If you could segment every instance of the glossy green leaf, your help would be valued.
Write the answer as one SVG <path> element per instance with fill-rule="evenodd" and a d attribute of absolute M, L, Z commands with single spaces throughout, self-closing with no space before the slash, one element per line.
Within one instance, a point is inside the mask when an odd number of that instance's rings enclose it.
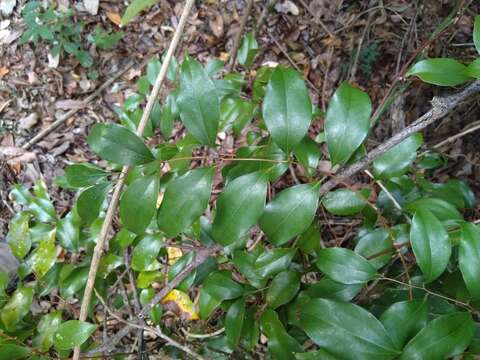
<path fill-rule="evenodd" d="M 221 128 L 226 130 L 230 128 L 233 128 L 235 136 L 239 136 L 241 132 L 248 124 L 252 120 L 254 108 L 254 104 L 252 102 L 238 98 L 228 97 L 222 101 L 220 106 L 221 116 Z"/>
<path fill-rule="evenodd" d="M 399 360 L 441 360 L 451 358 L 455 355 L 460 354 L 466 349 L 473 337 L 474 333 L 474 323 L 469 313 L 461 312 L 457 312 L 441 316 L 427 324 L 405 347 Z"/>
<path fill-rule="evenodd" d="M 156 293 L 154 289 L 150 287 L 151 288 L 145 289 L 143 289 L 140 293 L 139 299 L 142 306 L 145 306 L 155 297 Z M 163 311 L 161 305 L 157 304 L 150 310 L 149 314 L 150 318 L 154 324 L 159 325 L 161 324 L 161 319 Z"/>
<path fill-rule="evenodd" d="M 45 360 L 45 358 L 37 359 L 32 356 L 32 352 L 30 348 L 23 346 L 17 345 L 13 343 L 0 343 L 0 360 L 19 360 L 23 359 L 36 360 Z"/>
<path fill-rule="evenodd" d="M 167 188 L 157 215 L 157 220 L 159 228 L 166 233 L 169 237 L 173 237 L 184 231 L 203 214 L 208 204 L 210 197 L 214 172 L 214 168 L 199 168 L 190 171 L 174 180 L 168 184 Z"/>
<path fill-rule="evenodd" d="M 160 264 L 157 259 L 156 259 L 160 251 L 163 246 L 163 242 L 161 238 L 155 235 L 145 235 L 135 247 L 132 256 L 132 261 L 131 266 L 134 270 L 139 271 L 151 271 L 156 270 L 160 268 Z"/>
<path fill-rule="evenodd" d="M 171 136 L 175 120 L 176 120 L 179 116 L 175 98 L 172 93 L 166 96 L 164 105 L 161 116 L 160 125 L 160 129 L 162 133 L 165 138 L 169 138 Z"/>
<path fill-rule="evenodd" d="M 319 250 L 316 264 L 318 268 L 332 279 L 343 284 L 362 284 L 374 279 L 377 275 L 375 267 L 367 260 L 349 249 L 335 247 L 337 248 L 328 248 Z"/>
<path fill-rule="evenodd" d="M 272 281 L 266 294 L 266 302 L 268 306 L 274 309 L 278 307 L 287 303 L 294 298 L 298 291 L 300 287 L 300 282 L 301 274 L 297 272 L 289 270 L 287 270 L 279 273 L 274 277 Z"/>
<path fill-rule="evenodd" d="M 309 286 L 304 292 L 307 295 L 312 298 L 323 298 L 340 301 L 347 302 L 351 301 L 355 296 L 359 293 L 363 286 L 363 284 L 344 284 L 335 281 L 327 277 L 324 277 L 319 281 Z"/>
<path fill-rule="evenodd" d="M 478 53 L 480 53 L 480 15 L 476 15 L 474 21 L 473 38 L 475 47 Z"/>
<path fill-rule="evenodd" d="M 216 206 L 216 215 L 212 227 L 212 235 L 217 242 L 224 246 L 230 245 L 238 240 L 247 233 L 250 228 L 257 223 L 264 210 L 267 188 L 267 183 L 266 174 L 257 172 L 237 177 L 228 184 L 218 198 Z"/>
<path fill-rule="evenodd" d="M 227 338 L 229 346 L 234 350 L 238 345 L 242 334 L 242 330 L 245 317 L 245 299 L 242 297 L 235 301 L 229 308 L 226 314 L 225 321 L 225 331 Z"/>
<path fill-rule="evenodd" d="M 466 70 L 467 74 L 473 78 L 480 79 L 480 58 L 477 58 L 468 65 Z"/>
<path fill-rule="evenodd" d="M 256 56 L 259 50 L 259 46 L 252 32 L 249 32 L 243 36 L 240 46 L 238 50 L 238 54 L 237 58 L 239 63 L 243 66 L 247 68 L 251 67 Z"/>
<path fill-rule="evenodd" d="M 468 223 L 463 223 L 461 229 L 461 238 L 459 246 L 459 266 L 464 280 L 468 290 L 472 297 L 476 299 L 480 299 L 480 281 L 479 283 L 480 275 L 480 230 L 474 224 Z"/>
<path fill-rule="evenodd" d="M 247 279 L 251 285 L 259 289 L 265 287 L 267 280 L 263 277 L 257 274 L 255 270 L 255 262 L 259 255 L 258 248 L 254 251 L 249 252 L 245 250 L 243 251 L 238 250 L 234 252 L 233 257 L 233 263 L 240 273 L 242 273 Z"/>
<path fill-rule="evenodd" d="M 195 253 L 196 252 L 192 251 L 187 253 L 182 256 L 171 265 L 168 274 L 168 279 L 171 280 L 177 276 L 188 264 L 192 262 L 195 257 Z M 175 288 L 184 292 L 188 292 L 193 285 L 196 277 L 196 270 L 194 270 Z"/>
<path fill-rule="evenodd" d="M 50 269 L 55 263 L 57 256 L 57 249 L 55 243 L 56 230 L 52 230 L 47 233 L 43 234 L 39 241 L 38 247 L 37 247 L 28 261 L 31 265 L 31 267 L 38 279 L 41 279 Z"/>
<path fill-rule="evenodd" d="M 160 181 L 160 174 L 154 174 L 149 176 L 140 177 L 130 184 L 120 200 L 120 218 L 125 227 L 129 230 L 138 234 L 142 234 L 150 223 L 156 210 L 156 205 L 159 191 Z"/>
<path fill-rule="evenodd" d="M 9 230 L 7 234 L 6 239 L 14 256 L 20 259 L 24 258 L 29 252 L 32 244 L 32 240 L 29 231 L 29 226 L 30 214 L 25 212 L 21 212 L 12 219 L 9 224 Z"/>
<path fill-rule="evenodd" d="M 242 285 L 232 280 L 231 275 L 229 271 L 216 271 L 209 274 L 203 284 L 203 289 L 210 294 L 213 298 L 220 300 L 229 300 L 238 298 L 244 294 L 244 289 Z"/>
<path fill-rule="evenodd" d="M 371 101 L 368 94 L 357 88 L 353 87 L 344 81 L 335 92 L 329 104 L 326 115 L 325 122 L 325 135 L 331 161 L 333 165 L 345 163 L 363 142 L 367 136 L 370 126 L 370 119 L 372 108 Z"/>
<path fill-rule="evenodd" d="M 180 80 L 180 88 L 177 99 L 177 103 L 181 119 L 188 131 L 202 144 L 211 146 L 215 146 L 215 142 L 220 119 L 219 100 L 216 87 L 212 80 L 200 64 L 190 57 L 186 57 L 181 67 Z"/>
<path fill-rule="evenodd" d="M 322 349 L 319 350 L 306 352 L 304 353 L 296 353 L 295 355 L 295 359 L 298 360 L 320 360 L 318 359 L 325 360 L 338 360 L 338 358 L 332 355 L 326 351 Z"/>
<path fill-rule="evenodd" d="M 354 191 L 347 189 L 337 189 L 339 190 L 332 191 L 328 193 L 323 197 L 322 202 L 323 206 L 331 213 L 335 215 L 346 216 L 353 215 L 358 213 L 365 207 L 367 203 L 365 199 L 358 193 Z"/>
<path fill-rule="evenodd" d="M 222 302 L 222 300 L 218 299 L 215 298 L 211 295 L 203 288 L 200 293 L 200 295 L 198 301 L 198 305 L 200 318 L 206 320 L 213 312 Z"/>
<path fill-rule="evenodd" d="M 315 175 L 321 154 L 320 148 L 316 142 L 312 140 L 309 136 L 305 136 L 302 140 L 295 148 L 293 151 L 296 157 L 307 173 L 307 174 L 311 176 Z"/>
<path fill-rule="evenodd" d="M 27 207 L 40 222 L 54 222 L 56 218 L 56 211 L 49 197 L 45 183 L 41 180 L 35 183 L 34 190 L 34 196 L 32 196 L 26 188 L 20 185 L 15 185 L 10 194 L 14 199 L 17 202 Z"/>
<path fill-rule="evenodd" d="M 428 315 L 428 308 L 426 298 L 423 299 L 397 302 L 388 307 L 383 313 L 380 320 L 398 348 L 403 348 L 404 344 L 426 326 Z"/>
<path fill-rule="evenodd" d="M 88 276 L 89 272 L 89 266 L 85 266 L 83 267 L 77 268 L 70 274 L 64 279 L 60 282 L 60 294 L 62 298 L 67 299 L 75 295 L 80 295 L 83 293 L 79 290 L 83 289 L 87 281 Z"/>
<path fill-rule="evenodd" d="M 288 153 L 294 149 L 307 133 L 312 118 L 311 105 L 307 88 L 299 73 L 294 70 L 278 66 L 273 72 L 267 86 L 262 110 L 264 120 L 274 142 L 283 150 Z"/>
<path fill-rule="evenodd" d="M 423 81 L 432 84 L 442 86 L 454 86 L 463 84 L 471 79 L 467 74 L 467 70 L 465 66 L 456 60 L 451 58 L 432 58 L 417 62 L 412 68 L 410 68 L 406 75 L 409 76 L 418 76 Z"/>
<path fill-rule="evenodd" d="M 272 250 L 263 252 L 256 260 L 254 265 L 255 273 L 259 276 L 263 278 L 267 278 L 273 276 L 282 271 L 286 270 L 289 266 L 296 252 L 295 248 L 275 248 Z"/>
<path fill-rule="evenodd" d="M 97 326 L 93 324 L 87 322 L 76 320 L 70 320 L 61 324 L 58 328 L 54 336 L 54 344 L 57 349 L 62 350 L 67 350 L 72 349 L 76 346 L 83 344 L 93 333 L 96 330 Z"/>
<path fill-rule="evenodd" d="M 111 253 L 107 253 L 109 254 L 104 255 L 100 261 L 98 272 L 98 274 L 104 278 L 106 278 L 112 271 L 121 266 L 124 264 L 124 258 L 115 254 Z"/>
<path fill-rule="evenodd" d="M 443 273 L 447 266 L 452 252 L 451 245 L 446 231 L 441 223 L 430 211 L 423 209 L 418 209 L 413 218 L 410 233 L 410 239 L 415 257 L 418 265 L 422 271 L 425 283 L 431 282 L 437 278 Z"/>
<path fill-rule="evenodd" d="M 385 179 L 401 176 L 401 175 L 405 174 L 410 166 L 416 158 L 417 154 L 417 149 L 423 144 L 423 137 L 421 133 L 416 133 L 392 148 L 376 159 L 373 164 L 376 178 Z"/>
<path fill-rule="evenodd" d="M 122 17 L 121 23 L 122 25 L 126 25 L 128 23 L 141 12 L 146 9 L 157 3 L 157 0 L 132 0 L 132 2 L 130 3 L 125 11 L 124 15 Z"/>
<path fill-rule="evenodd" d="M 110 189 L 110 183 L 100 183 L 83 190 L 79 197 L 78 196 L 76 207 L 78 214 L 85 223 L 90 224 L 96 219 L 97 219 L 108 192 Z"/>
<path fill-rule="evenodd" d="M 20 287 L 16 289 L 7 303 L 0 311 L 0 317 L 3 323 L 8 331 L 13 331 L 16 329 L 16 325 L 29 313 L 31 306 L 33 298 L 34 293 L 34 289 L 30 287 Z"/>
<path fill-rule="evenodd" d="M 264 212 L 259 223 L 262 230 L 268 237 L 269 241 L 277 246 L 281 246 L 296 236 L 307 230 L 314 218 L 318 205 L 319 193 L 317 184 L 302 184 L 287 188 L 276 195 L 274 199 L 266 205 Z"/>
<path fill-rule="evenodd" d="M 370 313 L 357 305 L 324 299 L 313 299 L 304 306 L 300 315 L 300 325 L 310 338 L 319 346 L 340 359 L 350 360 L 386 360 L 396 358 L 400 352 L 381 323 Z"/>
<path fill-rule="evenodd" d="M 404 206 L 405 210 L 413 214 L 420 210 L 425 210 L 431 212 L 438 220 L 442 221 L 459 220 L 463 220 L 462 216 L 454 206 L 444 200 L 435 198 L 422 198 L 409 203 Z"/>
<path fill-rule="evenodd" d="M 246 309 L 246 313 L 243 325 L 242 332 L 242 337 L 241 335 L 242 340 L 241 344 L 246 350 L 250 350 L 254 349 L 257 345 L 260 337 L 260 332 L 259 323 L 256 317 L 256 314 L 258 310 L 256 306 L 250 306 Z"/>
<path fill-rule="evenodd" d="M 293 337 L 288 334 L 280 320 L 277 313 L 274 310 L 268 309 L 261 315 L 260 321 L 262 332 L 268 337 L 268 351 L 273 359 L 286 360 L 295 359 L 294 355 L 295 353 L 304 351 L 302 347 Z"/>
<path fill-rule="evenodd" d="M 310 226 L 306 231 L 302 233 L 298 239 L 297 244 L 298 248 L 304 252 L 308 254 L 313 255 L 320 249 L 321 245 L 321 235 L 319 226 L 314 222 Z"/>
<path fill-rule="evenodd" d="M 58 327 L 62 321 L 61 311 L 55 311 L 48 314 L 43 315 L 37 326 L 38 335 L 33 339 L 33 345 L 39 348 L 43 351 L 48 351 L 53 344 L 53 340 L 55 332 L 57 331 Z"/>
<path fill-rule="evenodd" d="M 141 138 L 134 133 L 120 125 L 112 123 L 105 124 L 98 123 L 93 126 L 88 136 L 87 141 L 92 150 L 103 159 L 116 164 L 133 166 L 145 164 L 155 160 L 152 154 Z"/>
<path fill-rule="evenodd" d="M 96 184 L 100 181 L 104 179 L 108 174 L 104 171 L 98 167 L 88 163 L 83 163 L 77 164 L 70 165 L 65 168 L 65 172 L 67 179 L 69 185 L 76 188 L 88 187 Z"/>
<path fill-rule="evenodd" d="M 354 251 L 358 254 L 367 259 L 377 270 L 388 263 L 394 251 L 393 245 L 393 241 L 386 230 L 382 229 L 376 229 L 361 237 L 358 241 Z"/>
<path fill-rule="evenodd" d="M 80 235 L 81 219 L 74 207 L 63 219 L 61 219 L 57 224 L 57 238 L 60 244 L 63 248 L 73 252 L 78 252 L 80 245 Z"/>

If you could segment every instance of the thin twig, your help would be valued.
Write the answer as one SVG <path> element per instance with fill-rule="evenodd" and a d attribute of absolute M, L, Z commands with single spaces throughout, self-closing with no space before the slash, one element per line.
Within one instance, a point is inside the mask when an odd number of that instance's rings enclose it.
<path fill-rule="evenodd" d="M 236 59 L 240 44 L 242 35 L 252 8 L 253 8 L 254 0 L 248 0 L 248 2 L 245 10 L 240 21 L 240 26 L 238 31 L 235 36 L 230 58 L 228 68 L 229 73 L 233 70 L 236 60 Z"/>
<path fill-rule="evenodd" d="M 24 144 L 22 145 L 22 149 L 28 149 L 33 145 L 37 143 L 42 139 L 60 126 L 80 110 L 85 107 L 79 107 L 70 110 L 61 116 L 61 117 L 44 129 L 38 132 L 34 137 Z M 95 91 L 84 99 L 83 102 L 84 106 L 87 106 L 87 104 L 98 96 L 115 81 L 125 73 L 129 69 L 134 65 L 134 61 L 130 61 L 126 66 L 115 74 L 104 83 Z"/>
<path fill-rule="evenodd" d="M 129 166 L 124 166 L 116 184 L 100 233 L 92 258 L 88 277 L 81 306 L 79 320 L 85 321 L 87 317 L 88 311 L 96 276 L 103 250 L 108 242 L 107 238 L 109 230 L 115 214 L 126 176 L 129 170 Z M 194 0 L 186 0 L 184 8 L 177 28 L 171 42 L 152 90 L 148 98 L 146 106 L 137 129 L 137 135 L 142 136 L 146 125 L 152 111 L 154 103 L 158 96 L 169 66 L 183 32 L 184 27 L 187 21 L 190 11 L 194 4 Z M 74 350 L 73 360 L 78 360 L 80 353 L 80 347 L 76 346 Z"/>
<path fill-rule="evenodd" d="M 221 334 L 225 331 L 225 328 L 223 326 L 222 328 L 211 333 L 206 334 L 202 334 L 192 333 L 189 332 L 183 328 L 181 329 L 182 331 L 187 337 L 199 339 L 204 339 L 213 337 L 217 336 Z"/>
<path fill-rule="evenodd" d="M 320 189 L 320 195 L 323 195 L 339 184 L 349 179 L 358 172 L 363 170 L 377 158 L 393 147 L 407 138 L 411 135 L 420 131 L 436 121 L 441 119 L 446 115 L 462 101 L 473 94 L 480 92 L 480 81 L 478 80 L 469 85 L 459 92 L 451 95 L 439 97 L 434 97 L 432 101 L 432 108 L 409 126 L 369 152 L 365 157 L 352 165 L 344 168 L 337 173 L 334 178 L 323 184 Z"/>
<path fill-rule="evenodd" d="M 371 22 L 375 13 L 375 11 L 371 11 L 373 12 L 370 12 L 368 17 L 367 22 L 364 28 L 358 44 L 353 63 L 351 70 L 349 81 L 354 83 L 358 65 L 358 64 L 363 43 L 370 27 Z"/>
<path fill-rule="evenodd" d="M 269 0 L 267 4 L 264 7 L 259 18 L 253 31 L 253 36 L 255 37 L 256 35 L 260 30 L 263 25 L 268 14 L 278 1 L 279 0 Z"/>
<path fill-rule="evenodd" d="M 314 19 L 315 22 L 319 24 L 328 35 L 333 38 L 334 36 L 333 34 L 328 28 L 321 20 L 311 9 L 306 3 L 304 0 L 300 0 L 300 2 L 302 5 L 310 14 Z"/>

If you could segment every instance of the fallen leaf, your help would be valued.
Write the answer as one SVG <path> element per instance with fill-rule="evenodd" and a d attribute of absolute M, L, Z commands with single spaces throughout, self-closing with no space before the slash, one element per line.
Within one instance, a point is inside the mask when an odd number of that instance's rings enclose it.
<path fill-rule="evenodd" d="M 179 290 L 174 289 L 164 298 L 162 302 L 165 306 L 167 308 L 178 315 L 180 318 L 190 320 L 198 320 L 199 318 L 197 311 L 195 306 L 187 294 Z"/>
<path fill-rule="evenodd" d="M 0 161 L 6 161 L 8 165 L 15 167 L 19 166 L 19 165 L 33 161 L 36 157 L 35 153 L 24 150 L 24 149 L 13 146 L 0 146 Z"/>
<path fill-rule="evenodd" d="M 116 25 L 120 27 L 121 25 L 121 15 L 117 14 L 119 13 L 111 12 L 107 11 L 106 14 L 108 19 L 114 23 Z"/>
<path fill-rule="evenodd" d="M 92 15 L 96 15 L 98 13 L 99 1 L 100 0 L 84 0 L 84 6 L 87 11 Z"/>
<path fill-rule="evenodd" d="M 170 265 L 174 265 L 183 254 L 181 249 L 176 247 L 167 247 L 168 263 Z"/>
<path fill-rule="evenodd" d="M 80 109 L 84 107 L 85 107 L 85 105 L 84 101 L 80 100 L 75 100 L 67 99 L 65 100 L 60 100 L 55 103 L 55 107 L 58 109 L 65 110 Z"/>
<path fill-rule="evenodd" d="M 7 67 L 3 66 L 1 67 L 0 68 L 0 79 L 4 76 L 8 74 L 9 73 L 9 69 Z"/>
<path fill-rule="evenodd" d="M 1 1 L 0 2 L 0 11 L 4 16 L 8 16 L 12 13 L 14 8 L 16 4 L 16 0 L 3 0 Z"/>
<path fill-rule="evenodd" d="M 217 15 L 214 20 L 210 19 L 209 22 L 209 24 L 210 28 L 215 36 L 218 38 L 222 37 L 222 36 L 224 32 L 224 25 L 223 16 L 222 18 L 221 14 L 217 14 Z"/>
<path fill-rule="evenodd" d="M 295 16 L 298 16 L 300 12 L 299 11 L 298 7 L 292 1 L 288 0 L 283 2 L 275 4 L 275 10 L 280 13 L 288 14 L 289 13 Z"/>
<path fill-rule="evenodd" d="M 38 121 L 38 116 L 36 113 L 32 113 L 27 116 L 20 119 L 19 122 L 19 129 L 24 130 L 28 130 L 32 128 Z"/>

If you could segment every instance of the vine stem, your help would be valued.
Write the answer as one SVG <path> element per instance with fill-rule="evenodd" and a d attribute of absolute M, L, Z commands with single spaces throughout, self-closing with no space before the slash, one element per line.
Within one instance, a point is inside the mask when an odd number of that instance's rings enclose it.
<path fill-rule="evenodd" d="M 102 253 L 108 242 L 108 233 L 115 214 L 126 176 L 130 170 L 129 166 L 124 166 L 116 184 L 100 233 L 98 240 L 93 253 L 86 285 L 80 311 L 79 320 L 85 321 L 87 317 L 89 304 L 90 304 L 96 277 Z M 138 136 L 142 136 L 148 120 L 149 120 L 155 101 L 159 95 L 160 89 L 166 77 L 167 71 L 176 49 L 179 43 L 190 12 L 194 4 L 194 0 L 186 0 L 184 8 L 177 28 L 171 42 L 152 90 L 148 98 L 146 106 L 136 132 Z M 80 356 L 80 347 L 76 346 L 74 350 L 73 360 L 78 360 Z"/>

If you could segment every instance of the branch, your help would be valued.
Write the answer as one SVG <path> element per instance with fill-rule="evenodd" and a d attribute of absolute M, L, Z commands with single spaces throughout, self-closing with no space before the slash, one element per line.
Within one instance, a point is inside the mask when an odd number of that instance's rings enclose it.
<path fill-rule="evenodd" d="M 92 295 L 96 276 L 103 250 L 108 242 L 107 237 L 112 222 L 115 214 L 126 176 L 129 171 L 129 166 L 124 166 L 116 184 L 100 233 L 92 258 L 89 272 L 80 311 L 79 320 L 85 321 L 87 317 L 88 309 Z M 194 0 L 186 0 L 185 6 L 182 13 L 178 26 L 175 32 L 167 52 L 165 58 L 152 90 L 148 98 L 146 106 L 137 129 L 137 135 L 142 136 L 146 125 L 152 111 L 155 101 L 158 96 L 172 58 L 181 38 L 190 11 L 194 4 Z M 73 356 L 73 360 L 78 360 L 80 353 L 80 347 L 75 347 Z"/>
<path fill-rule="evenodd" d="M 250 13 L 253 6 L 254 0 L 248 0 L 247 6 L 243 15 L 242 16 L 240 23 L 240 27 L 234 38 L 234 43 L 232 49 L 229 63 L 228 70 L 230 72 L 232 71 L 235 64 L 236 59 L 242 35 L 248 19 Z"/>
<path fill-rule="evenodd" d="M 369 152 L 364 158 L 350 166 L 344 168 L 337 173 L 334 179 L 329 180 L 321 186 L 320 191 L 321 196 L 334 188 L 334 187 L 350 178 L 358 172 L 363 170 L 376 159 L 387 151 L 407 138 L 411 135 L 424 129 L 428 126 L 436 121 L 441 119 L 446 115 L 462 101 L 473 94 L 480 92 L 480 80 L 477 80 L 459 92 L 451 95 L 436 97 L 431 100 L 432 108 L 426 113 L 409 126 Z"/>
<path fill-rule="evenodd" d="M 213 255 L 221 249 L 221 247 L 217 245 L 209 248 L 200 248 L 194 251 L 196 255 L 192 262 L 191 262 L 154 297 L 137 315 L 140 320 L 143 320 L 154 306 L 163 300 L 166 295 L 180 284 L 189 274 L 206 261 L 209 257 Z M 127 325 L 118 331 L 111 339 L 108 343 L 103 344 L 97 348 L 89 351 L 84 355 L 92 355 L 106 352 L 110 352 L 114 350 L 116 345 L 127 335 L 135 328 L 131 325 Z"/>

